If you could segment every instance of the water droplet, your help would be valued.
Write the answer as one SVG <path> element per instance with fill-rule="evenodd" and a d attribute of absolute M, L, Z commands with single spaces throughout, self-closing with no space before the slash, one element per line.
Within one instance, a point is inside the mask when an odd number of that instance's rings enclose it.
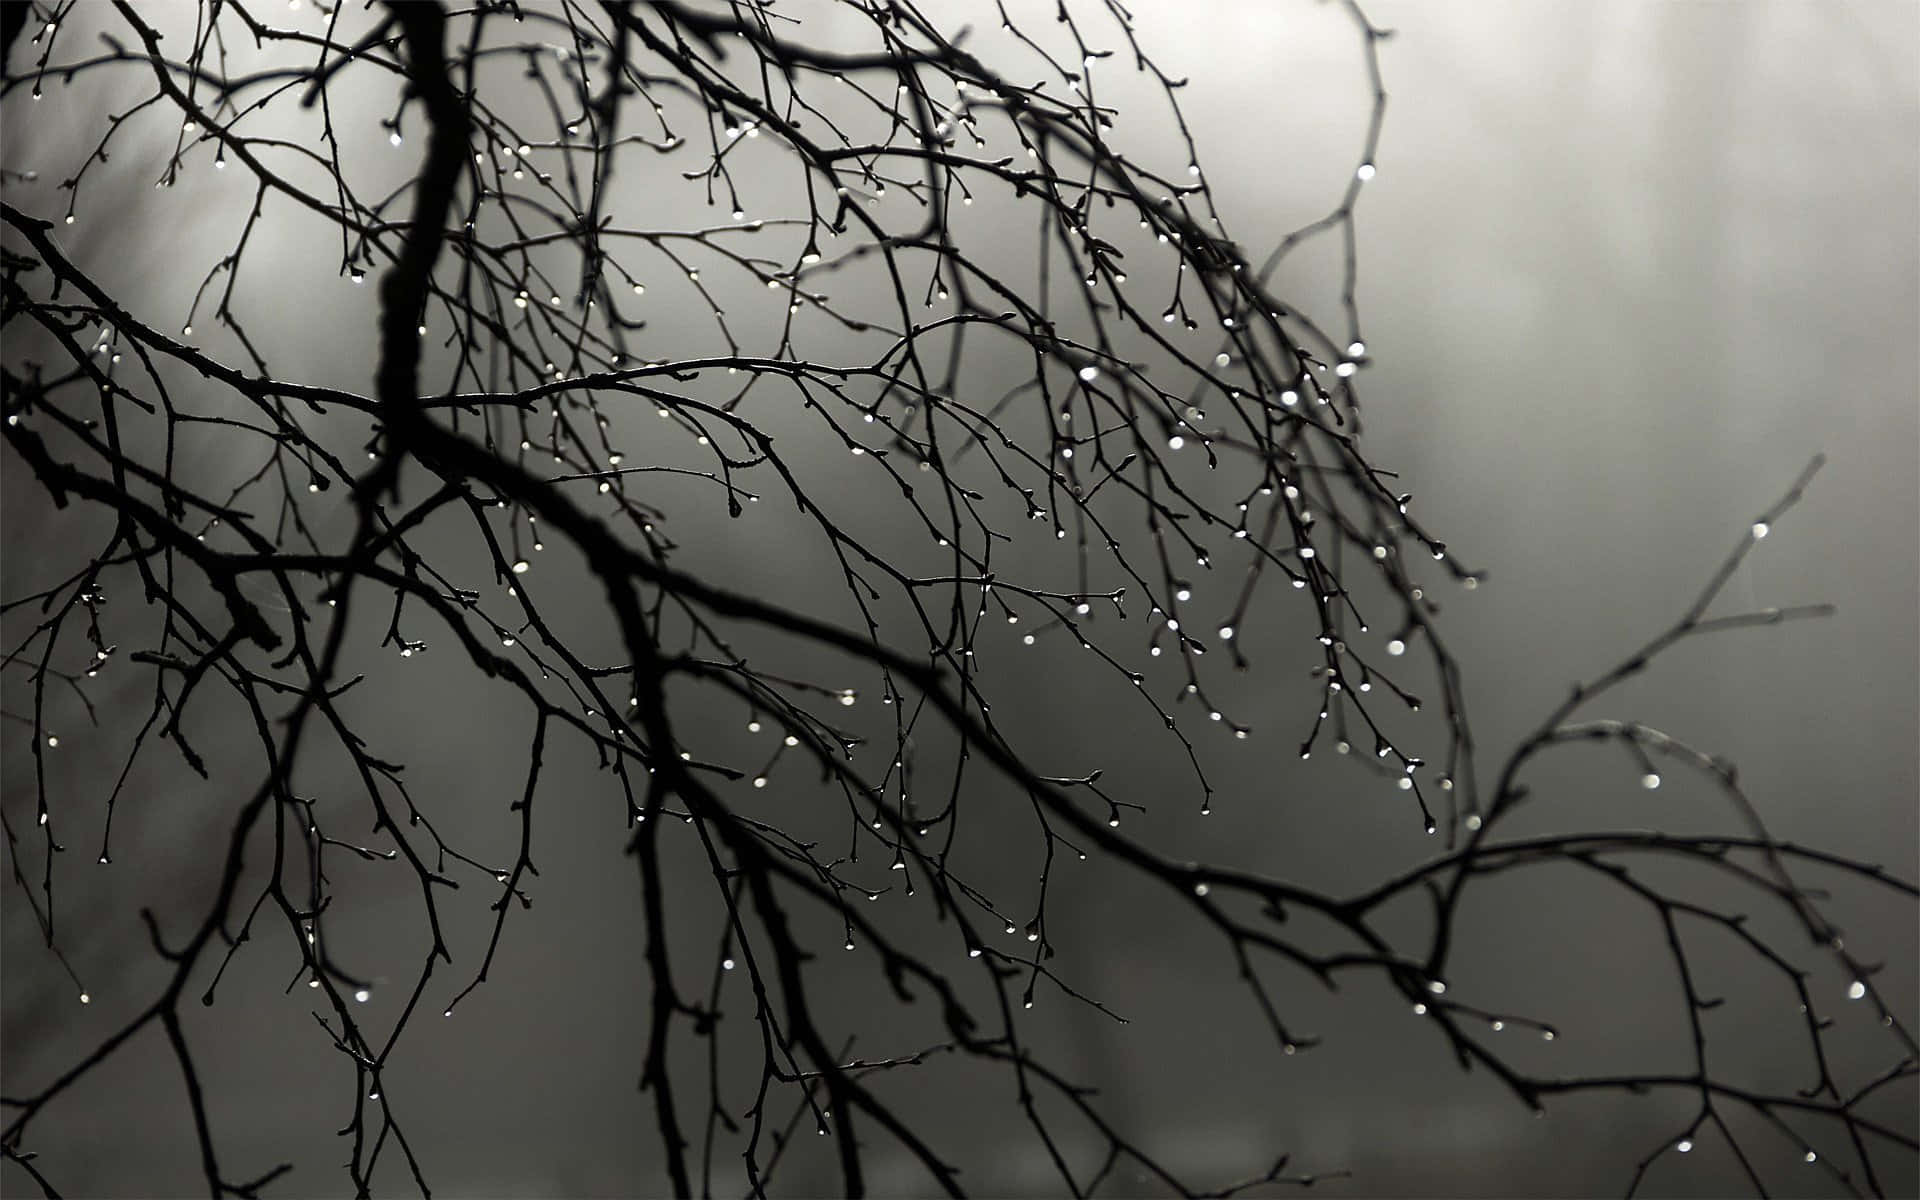
<path fill-rule="evenodd" d="M 1648 790 L 1658 789 L 1661 785 L 1662 779 L 1658 773 L 1650 772 L 1642 776 L 1641 783 L 1642 787 Z"/>
<path fill-rule="evenodd" d="M 1849 986 L 1846 993 L 1848 999 L 1857 1001 L 1865 997 L 1867 990 L 1866 984 L 1861 980 L 1855 980 Z"/>
<path fill-rule="evenodd" d="M 90 994 L 82 991 L 79 995 L 79 1002 L 83 1004 L 90 1004 L 91 1000 Z"/>
<path fill-rule="evenodd" d="M 1693 1142 L 1689 1139 L 1683 1137 L 1676 1145 L 1676 1150 L 1681 1153 L 1689 1153 L 1693 1148 Z"/>
<path fill-rule="evenodd" d="M 1374 164 L 1369 161 L 1360 165 L 1356 171 L 1356 178 L 1362 182 L 1369 181 L 1374 178 L 1377 172 Z"/>
<path fill-rule="evenodd" d="M 365 1004 L 370 1000 L 371 992 L 367 989 L 363 988 L 355 991 L 353 997 L 356 1002 Z"/>
<path fill-rule="evenodd" d="M 1764 522 L 1757 522 L 1752 527 L 1752 535 L 1756 540 L 1765 538 L 1770 533 L 1770 526 Z"/>
<path fill-rule="evenodd" d="M 1392 656 L 1399 656 L 1404 654 L 1406 647 L 1404 641 L 1397 639 L 1393 639 L 1388 642 L 1386 648 L 1388 654 Z"/>

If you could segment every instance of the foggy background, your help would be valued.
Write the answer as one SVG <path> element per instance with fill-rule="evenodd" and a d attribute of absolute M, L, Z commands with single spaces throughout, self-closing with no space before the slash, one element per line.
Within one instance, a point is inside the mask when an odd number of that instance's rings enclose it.
<path fill-rule="evenodd" d="M 1471 593 L 1434 580 L 1487 773 L 1555 701 L 1677 618 L 1726 552 L 1817 450 L 1830 464 L 1725 591 L 1722 610 L 1833 601 L 1835 618 L 1683 644 L 1592 714 L 1640 720 L 1732 759 L 1775 835 L 1915 874 L 1920 581 L 1920 6 L 1886 4 L 1371 3 L 1391 105 L 1358 221 L 1369 454 L 1404 477 L 1426 524 L 1490 581 Z M 1612 1195 L 1695 1103 L 1685 1095 L 1557 1101 L 1538 1122 L 1482 1073 L 1461 1075 L 1441 1041 L 1383 987 L 1354 983 L 1338 993 L 1271 971 L 1292 1024 L 1328 1039 L 1310 1054 L 1279 1056 L 1219 945 L 1098 862 L 1059 867 L 1048 913 L 1058 972 L 1129 1019 L 1124 1026 L 1047 995 L 1022 1027 L 1070 1075 L 1101 1088 L 1108 1116 L 1176 1168 L 1224 1185 L 1291 1149 L 1298 1171 L 1352 1171 L 1315 1189 L 1338 1195 Z M 647 1019 L 636 883 L 611 786 L 574 747 L 551 753 L 537 811 L 535 906 L 512 910 L 490 980 L 449 1020 L 416 1018 L 389 1072 L 390 1091 L 430 1181 L 441 1195 L 616 1195 L 663 1188 L 650 1098 L 636 1092 Z M 1138 736 L 1140 714 L 1058 645 L 1000 658 L 996 719 L 1047 749 L 1041 770 L 1103 768 L 1158 805 L 1140 822 L 1171 855 L 1246 866 L 1335 892 L 1358 890 L 1435 851 L 1402 795 L 1328 753 L 1297 762 L 1315 691 L 1294 665 L 1299 615 L 1279 614 L 1254 635 L 1255 671 L 1226 685 L 1260 731 L 1247 743 L 1197 736 L 1217 788 L 1213 816 L 1198 822 L 1177 743 Z M 58 865 L 68 951 L 94 999 L 81 1009 L 10 884 L 5 899 L 5 1093 L 32 1092 L 150 998 L 159 977 L 136 910 L 193 912 L 232 809 L 258 781 L 252 767 L 203 785 L 166 746 L 147 750 L 115 820 L 116 868 L 96 871 L 97 806 L 145 709 L 145 678 L 132 672 L 97 732 L 67 711 L 50 779 L 70 849 Z M 1352 172 L 1368 112 L 1359 38 L 1345 14 L 1327 4 L 1188 1 L 1139 5 L 1140 38 L 1170 73 L 1194 76 L 1180 99 L 1230 230 L 1253 257 L 1332 205 Z M 1554 1022 L 1562 1038 L 1516 1057 L 1556 1074 L 1684 1064 L 1685 1034 L 1656 924 L 1565 870 L 1485 886 L 1452 982 L 1463 997 Z M 276 1195 L 342 1194 L 350 1075 L 314 1024 L 287 951 L 264 936 L 234 961 L 216 1008 L 185 1011 L 224 1165 L 238 1178 L 295 1159 Z M 516 702 L 466 683 L 446 655 L 377 662 L 383 690 L 359 698 L 361 729 L 383 732 L 437 818 L 508 858 L 529 725 Z M 26 1144 L 69 1194 L 182 1195 L 197 1186 L 197 1158 L 177 1068 L 155 1029 L 37 1118 Z M 200 275 L 230 242 L 236 198 L 204 175 L 166 195 L 147 191 L 158 157 L 121 152 L 62 243 L 158 328 L 176 327 Z M 1002 1076 L 942 1058 L 875 1086 L 919 1117 L 972 1192 L 1013 1196 L 1059 1189 Z M 1679 779 L 1648 796 L 1624 754 L 1574 749 L 1531 769 L 1537 811 L 1509 829 L 1731 826 L 1706 790 Z M 344 283 L 254 296 L 279 373 L 368 390 L 373 294 Z M 809 597 L 816 546 L 718 513 L 692 490 L 672 502 L 688 559 L 740 588 Z M 422 947 L 412 878 L 339 863 L 332 945 L 355 968 L 409 984 Z M 6 166 L 42 172 L 9 201 L 49 219 L 100 115 L 52 86 L 31 114 L 16 91 L 3 112 Z M 1740 992 L 1738 967 L 1702 948 L 1734 997 L 1714 1027 L 1721 1053 L 1755 1081 L 1811 1082 L 1783 987 Z M 4 477 L 6 597 L 45 585 L 90 518 L 50 515 L 37 485 L 9 455 Z M 939 1040 L 877 993 L 878 973 L 829 958 L 810 977 L 873 1058 Z M 1916 994 L 1913 908 L 1840 887 L 1830 909 L 1893 997 Z M 1725 1149 L 1708 1140 L 1655 1166 L 1648 1194 L 1724 1194 L 1737 1185 Z M 429 1009 L 471 978 L 492 923 L 483 898 L 445 902 L 456 963 L 437 972 Z M 1846 981 L 1821 966 L 1812 986 L 1843 1022 L 1836 1044 L 1857 1068 L 1891 1060 L 1865 1012 L 1837 1004 Z M 1289 265 L 1274 291 L 1331 315 L 1339 267 L 1330 245 Z M 21 728 L 5 727 L 5 802 L 17 830 L 31 827 L 32 775 Z M 829 1195 L 839 1186 L 832 1156 L 801 1138 L 777 1191 Z M 916 1166 L 875 1147 L 869 1185 L 878 1194 L 930 1191 Z M 597 596 L 540 563 L 555 611 L 591 613 Z M 368 156 L 392 153 L 396 181 L 413 168 L 418 139 L 392 151 L 368 129 Z M 288 263 L 333 250 L 262 245 L 256 271 Z M 1003 873 L 1022 879 L 1031 829 L 1014 824 Z M 689 914 L 684 953 L 712 943 L 711 913 Z M 398 986 L 365 1006 L 375 1039 L 395 1009 Z M 1891 1195 L 1914 1192 L 1912 1162 L 1885 1179 Z M 404 1160 L 388 1156 L 379 1182 L 404 1191 Z M 689 861 L 684 886 L 706 903 L 705 867 Z M 949 27 L 994 17 L 945 3 Z M 676 1060 L 697 1082 L 701 1049 L 685 1043 Z M 1911 1086 L 1886 1111 L 1915 1125 Z M 1154 1190 L 1123 1174 L 1109 1193 Z M 1836 1186 L 1809 1169 L 1807 1194 Z"/>

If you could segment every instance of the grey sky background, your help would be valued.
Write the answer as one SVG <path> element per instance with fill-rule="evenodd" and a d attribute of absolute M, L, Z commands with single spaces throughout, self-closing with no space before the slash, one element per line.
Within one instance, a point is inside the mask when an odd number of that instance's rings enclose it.
<path fill-rule="evenodd" d="M 1835 618 L 1685 645 L 1603 707 L 1733 758 L 1774 833 L 1916 876 L 1920 851 L 1920 7 L 1910 3 L 1374 2 L 1391 107 L 1358 220 L 1366 414 L 1373 457 L 1403 474 L 1426 523 L 1490 580 L 1473 592 L 1435 583 L 1488 770 L 1552 703 L 1673 620 L 1752 521 L 1817 451 L 1830 465 L 1726 590 L 1728 609 L 1833 601 Z M 1050 996 L 1023 1026 L 1170 1164 L 1225 1181 L 1257 1172 L 1283 1147 L 1302 1171 L 1352 1171 L 1330 1195 L 1616 1195 L 1639 1157 L 1687 1115 L 1684 1097 L 1566 1101 L 1536 1122 L 1483 1075 L 1461 1075 L 1439 1040 L 1383 988 L 1284 985 L 1291 1021 L 1328 1038 L 1311 1054 L 1278 1056 L 1220 946 L 1113 871 L 1092 863 L 1063 868 L 1048 913 L 1062 974 L 1130 1019 L 1122 1026 Z M 650 1103 L 636 1091 L 647 1016 L 636 887 L 609 781 L 572 752 L 543 781 L 535 906 L 512 912 L 492 978 L 451 1020 L 415 1021 L 390 1087 L 431 1180 L 444 1195 L 621 1195 L 661 1181 Z M 1246 743 L 1198 737 L 1220 793 L 1200 822 L 1178 753 L 1062 645 L 1004 654 L 999 720 L 1045 749 L 1041 766 L 1125 778 L 1168 851 L 1346 891 L 1434 852 L 1403 796 L 1328 754 L 1297 762 L 1314 695 L 1284 613 L 1255 635 L 1256 671 L 1227 685 L 1261 731 Z M 95 998 L 80 1009 L 11 890 L 5 897 L 4 1091 L 35 1088 L 145 1001 L 159 978 L 136 911 L 191 912 L 253 767 L 210 785 L 151 752 L 116 820 L 116 869 L 94 870 L 98 803 L 146 706 L 131 678 L 97 732 L 68 712 L 51 782 L 75 812 L 61 875 L 69 950 Z M 1137 5 L 1142 43 L 1192 81 L 1181 100 L 1230 230 L 1256 252 L 1331 205 L 1353 170 L 1367 115 L 1358 36 L 1330 4 L 1158 0 Z M 1653 922 L 1565 874 L 1544 873 L 1486 895 L 1454 986 L 1564 1031 L 1527 1060 L 1544 1070 L 1684 1062 L 1684 1035 Z M 216 1008 L 188 1012 L 222 1154 L 239 1176 L 298 1160 L 282 1195 L 342 1193 L 348 1075 L 316 1026 L 287 952 L 265 939 L 234 962 Z M 454 829 L 507 856 L 529 722 L 430 653 L 399 671 L 391 658 L 360 709 Z M 38 1120 L 31 1145 L 72 1195 L 173 1195 L 194 1187 L 196 1157 L 176 1069 L 156 1031 Z M 118 154 L 66 244 L 160 327 L 173 326 L 247 200 L 207 172 L 164 195 L 147 190 L 161 150 Z M 1056 1190 L 1042 1148 L 1022 1132 L 1007 1079 L 941 1059 L 891 1089 L 985 1196 Z M 1538 829 L 1729 826 L 1707 790 L 1678 779 L 1647 795 L 1624 756 L 1578 750 L 1533 771 Z M 331 280 L 257 295 L 278 371 L 366 390 L 371 374 L 371 293 Z M 833 606 L 811 544 L 767 519 L 732 523 L 691 491 L 671 495 L 686 560 L 738 586 Z M 368 972 L 402 982 L 416 970 L 421 936 L 409 879 L 342 863 L 334 941 Z M 100 105 L 54 88 L 32 111 L 14 94 L 0 113 L 4 165 L 58 180 L 83 153 Z M 1774 1039 L 1790 996 L 1773 984 L 1744 991 L 1732 956 L 1703 949 L 1733 995 L 1720 1045 L 1755 1080 L 1803 1080 L 1807 1064 Z M 53 516 L 11 456 L 4 473 L 6 596 L 51 577 L 89 519 Z M 870 1056 L 936 1041 L 926 1014 L 895 1010 L 870 964 L 828 960 L 816 983 Z M 1834 904 L 1851 942 L 1885 958 L 1888 994 L 1915 996 L 1915 912 L 1842 890 Z M 1031 832 L 977 785 L 983 879 L 1030 879 Z M 1708 1146 L 1655 1167 L 1652 1195 L 1726 1195 L 1731 1162 Z M 433 985 L 443 1001 L 478 963 L 492 915 L 472 896 L 451 915 L 456 961 Z M 1291 264 L 1275 291 L 1331 318 L 1339 262 L 1323 252 Z M 258 248 L 264 277 L 328 279 L 333 249 L 288 236 Z M 8 816 L 30 826 L 33 782 L 20 728 L 0 731 Z M 584 623 L 597 606 L 572 566 L 542 562 L 531 578 Z M 801 1143 L 783 1188 L 827 1195 L 838 1185 L 831 1155 Z M 704 867 L 687 860 L 685 951 L 712 942 Z M 649 314 L 662 345 L 705 336 L 697 315 L 665 304 Z M 875 1157 L 878 1194 L 928 1191 L 909 1161 Z M 410 171 L 416 144 L 390 151 L 371 126 L 392 97 L 366 97 L 368 151 Z M 9 189 L 9 202 L 56 219 L 62 203 L 47 183 Z M 1860 1067 L 1887 1057 L 1866 1029 L 1842 1032 L 1842 1060 Z M 807 791 L 781 778 L 769 810 L 805 828 Z M 993 13 L 948 2 L 949 25 L 993 26 Z M 714 709 L 715 741 L 743 744 L 732 712 Z M 214 709 L 201 739 L 242 752 Z M 850 505 L 863 484 L 850 473 L 822 485 Z M 1815 991 L 1837 1001 L 1847 981 L 1824 971 Z M 1147 95 L 1116 71 L 1116 106 Z M 1025 217 L 1007 225 L 1008 255 L 1032 232 Z M 72 20 L 112 25 L 112 11 L 88 4 Z M 1806 1172 L 1806 1195 L 1836 1191 L 1829 1177 Z M 1910 1087 L 1889 1112 L 1915 1124 Z M 397 997 L 375 988 L 374 1026 Z M 1908 1162 L 1890 1194 L 1920 1187 Z M 381 1183 L 405 1184 L 397 1155 Z"/>

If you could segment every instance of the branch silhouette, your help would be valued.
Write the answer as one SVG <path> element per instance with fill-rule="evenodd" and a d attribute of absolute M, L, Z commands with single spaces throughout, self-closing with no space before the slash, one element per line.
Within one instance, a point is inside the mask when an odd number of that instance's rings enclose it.
<path fill-rule="evenodd" d="M 53 506 L 101 512 L 110 532 L 5 599 L 9 733 L 31 737 L 34 829 L 3 813 L 13 886 L 84 1004 L 53 866 L 94 802 L 49 785 L 59 712 L 92 707 L 102 678 L 137 678 L 151 705 L 103 807 L 99 865 L 115 863 L 112 811 L 137 758 L 168 744 L 196 774 L 245 792 L 205 873 L 212 899 L 185 930 L 142 912 L 166 983 L 90 1051 L 51 1079 L 7 1083 L 4 1158 L 51 1196 L 60 1171 L 30 1150 L 36 1121 L 157 1026 L 184 1081 L 204 1188 L 214 1196 L 266 1194 L 294 1164 L 230 1166 L 181 1013 L 185 996 L 215 1006 L 225 968 L 271 932 L 294 955 L 322 1037 L 351 1071 L 350 1185 L 367 1196 L 397 1147 L 412 1186 L 430 1191 L 397 1049 L 421 1013 L 457 1015 L 545 881 L 532 850 L 558 757 L 584 755 L 619 789 L 621 842 L 640 880 L 647 1054 L 637 1066 L 672 1192 L 710 1194 L 735 1155 L 750 1195 L 772 1193 L 805 1125 L 831 1144 L 844 1194 L 865 1194 L 877 1145 L 910 1155 L 934 1188 L 962 1195 L 966 1174 L 887 1086 L 959 1056 L 1003 1072 L 1062 1192 L 1092 1196 L 1126 1166 L 1184 1197 L 1313 1184 L 1343 1171 L 1310 1146 L 1270 1152 L 1253 1178 L 1192 1177 L 1115 1119 L 1023 1023 L 1043 995 L 1113 1013 L 1052 962 L 1056 862 L 1097 855 L 1203 929 L 1229 960 L 1282 1056 L 1319 1045 L 1289 1014 L 1296 984 L 1382 988 L 1409 1004 L 1464 1068 L 1489 1071 L 1527 1109 L 1576 1092 L 1684 1092 L 1696 1105 L 1683 1124 L 1622 1176 L 1636 1189 L 1661 1155 L 1718 1138 L 1756 1193 L 1774 1188 L 1754 1143 L 1771 1138 L 1854 1194 L 1883 1194 L 1885 1164 L 1920 1147 L 1874 1104 L 1916 1074 L 1910 997 L 1888 996 L 1802 876 L 1819 870 L 1886 902 L 1912 904 L 1911 880 L 1771 834 L 1731 763 L 1635 720 L 1582 716 L 1684 639 L 1822 615 L 1819 605 L 1710 616 L 1734 570 L 1801 497 L 1817 462 L 1756 520 L 1678 622 L 1560 704 L 1491 772 L 1477 773 L 1462 664 L 1444 643 L 1431 581 L 1476 584 L 1361 439 L 1357 216 L 1386 111 L 1378 25 L 1347 3 L 1372 102 L 1366 137 L 1334 208 L 1253 262 L 1227 232 L 1169 77 L 1112 0 L 1036 20 L 991 7 L 1010 66 L 910 3 L 841 2 L 797 18 L 770 3 L 394 4 L 266 17 L 241 0 L 175 12 L 122 0 L 96 14 L 40 0 L 6 9 L 23 26 L 0 97 L 30 104 L 55 86 L 92 98 L 99 140 L 55 191 L 7 163 L 4 439 Z M 1052 774 L 1043 738 L 995 719 L 1008 652 L 1000 625 L 1080 655 L 1185 760 L 1198 813 L 1215 799 L 1200 737 L 1286 739 L 1304 759 L 1325 744 L 1405 794 L 1436 855 L 1335 895 L 1257 871 L 1181 860 L 1121 821 L 1145 796 L 1125 780 Z M 1586 873 L 1644 910 L 1690 1036 L 1686 1060 L 1646 1073 L 1541 1074 L 1511 1035 L 1559 1031 L 1448 978 L 1482 882 L 1547 869 Z M 366 611 L 388 660 L 450 656 L 466 685 L 511 697 L 528 730 L 510 863 L 443 836 L 447 816 L 403 776 L 404 735 L 356 719 Z M 247 179 L 252 201 L 175 329 L 122 293 L 73 240 L 118 208 L 89 202 L 113 153 L 157 163 L 162 190 L 204 171 Z M 1524 779 L 1553 749 L 1613 745 L 1643 787 L 1694 771 L 1725 801 L 1725 830 L 1510 832 L 1514 815 L 1552 805 Z M 367 290 L 370 394 L 269 366 L 296 354 L 244 292 L 291 241 Z M 1790 1038 L 1813 1067 L 1809 1088 L 1754 1089 L 1717 1055 L 1698 939 L 1730 940 L 1798 997 Z M 729 585 L 668 531 L 687 495 L 742 522 L 790 501 L 839 607 Z M 385 1032 L 364 1016 L 372 979 L 329 931 L 342 857 L 409 875 L 425 945 Z M 931 1003 L 941 1040 L 860 1051 L 821 988 L 829 950 L 877 963 L 894 1004 Z M 1221 682 L 1269 625 L 1315 642 L 1300 724 L 1282 734 L 1234 714 Z M 1832 1064 L 1833 1015 L 1810 985 L 1807 947 L 1842 970 L 1888 1051 L 1882 1072 L 1856 1085 Z M 1105 97 L 1129 71 L 1156 96 L 1187 157 L 1170 170 L 1135 155 Z M 963 816 L 1034 839 L 1043 868 L 1026 895 L 973 882 L 991 871 L 956 834 Z M 1330 322 L 1271 290 L 1287 255 L 1324 237 L 1339 241 L 1343 284 Z M 314 801 L 322 754 L 349 764 L 371 844 L 353 842 Z M 246 715 L 247 755 L 196 749 L 187 720 L 219 691 Z M 770 784 L 845 815 L 845 853 L 756 803 Z M 476 894 L 491 917 L 485 954 L 456 960 L 446 914 Z M 1038 224 L 1031 253 L 968 215 L 978 198 Z M 749 1102 L 728 1094 L 721 1042 L 757 1058 Z M 868 737 L 853 681 L 877 681 L 887 735 Z M 694 909 L 720 933 L 698 960 L 677 947 Z M 668 871 L 692 860 L 710 876 L 704 896 L 667 890 Z M 185 444 L 217 446 L 234 479 L 181 460 Z M 758 751 L 709 733 L 719 711 L 744 720 Z M 374 104 L 390 162 L 357 147 Z M 677 185 L 729 219 L 687 221 Z M 95 45 L 68 36 L 85 15 L 104 23 Z M 1784 939 L 1729 893 L 1792 927 Z M 1410 939 L 1398 910 L 1429 915 Z"/>

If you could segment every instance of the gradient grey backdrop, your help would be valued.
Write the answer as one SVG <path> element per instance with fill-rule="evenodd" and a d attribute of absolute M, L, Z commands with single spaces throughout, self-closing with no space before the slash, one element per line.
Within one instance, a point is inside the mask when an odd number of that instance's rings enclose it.
<path fill-rule="evenodd" d="M 1734 758 L 1776 833 L 1916 873 L 1916 539 L 1920 510 L 1920 7 L 1910 3 L 1373 3 L 1392 106 L 1360 217 L 1361 307 L 1374 366 L 1364 380 L 1374 457 L 1405 474 L 1427 521 L 1492 582 L 1443 600 L 1488 766 L 1574 678 L 1593 674 L 1676 615 L 1735 538 L 1816 450 L 1832 464 L 1727 590 L 1733 607 L 1834 601 L 1836 619 L 1684 647 L 1606 711 L 1658 725 Z M 1105 1091 L 1115 1116 L 1176 1165 L 1223 1180 L 1260 1169 L 1270 1148 L 1291 1147 L 1302 1170 L 1353 1170 L 1334 1195 L 1617 1193 L 1636 1158 L 1684 1117 L 1684 1100 L 1568 1102 L 1537 1123 L 1480 1076 L 1466 1077 L 1397 1001 L 1363 987 L 1332 997 L 1300 985 L 1287 998 L 1332 1044 L 1292 1059 L 1273 1054 L 1217 950 L 1089 865 L 1049 913 L 1068 976 L 1133 1019 L 1121 1027 L 1043 1003 L 1034 1036 Z M 651 1110 L 635 1090 L 645 1023 L 634 882 L 601 780 L 579 764 L 556 769 L 542 815 L 536 907 L 512 914 L 494 978 L 452 1021 L 418 1024 L 394 1069 L 416 1147 L 444 1195 L 616 1195 L 657 1177 Z M 1350 173 L 1366 116 L 1356 37 L 1340 11 L 1323 4 L 1142 0 L 1142 38 L 1171 72 L 1195 75 L 1183 101 L 1232 230 L 1255 249 L 1323 211 Z M 121 845 L 147 874 L 89 875 L 91 831 L 62 864 L 71 952 L 96 997 L 84 1010 L 35 943 L 30 913 L 9 893 L 5 910 L 5 1091 L 34 1088 L 151 993 L 137 904 L 187 905 L 226 811 L 252 777 L 211 789 L 164 763 L 141 774 Z M 1675 1061 L 1681 1030 L 1647 919 L 1546 875 L 1491 904 L 1460 969 L 1492 1001 L 1556 1021 L 1568 1034 L 1540 1069 Z M 1272 742 L 1207 747 L 1222 796 L 1207 824 L 1167 817 L 1168 847 L 1346 889 L 1431 850 L 1399 798 L 1338 763 L 1291 761 L 1311 697 L 1303 677 L 1236 682 Z M 287 1195 L 341 1192 L 345 1081 L 276 950 L 241 959 L 218 1009 L 190 1012 L 220 1145 L 235 1175 L 299 1157 Z M 38 1122 L 31 1145 L 72 1194 L 169 1194 L 193 1187 L 195 1156 L 176 1072 L 156 1032 Z M 486 805 L 475 834 L 506 852 L 504 811 L 526 732 L 513 704 L 467 691 L 450 704 L 429 657 L 364 711 L 398 731 L 414 785 L 441 803 Z M 909 1096 L 983 1195 L 1053 1190 L 1042 1151 L 1016 1134 L 1006 1083 L 942 1064 Z M 1134 740 L 1110 704 L 1044 659 L 995 712 L 1010 727 L 1044 731 L 1065 769 L 1105 764 L 1149 791 L 1181 781 L 1164 744 Z M 169 314 L 226 235 L 188 197 L 154 228 L 106 228 L 75 252 Z M 1533 777 L 1554 796 L 1549 825 L 1697 824 L 1707 797 L 1683 786 L 1639 796 L 1627 765 L 1594 754 Z M 363 388 L 372 368 L 336 347 L 367 344 L 371 311 L 339 290 L 300 299 L 307 339 L 274 359 L 283 370 Z M 398 980 L 418 950 L 410 887 L 369 872 L 335 935 Z M 34 484 L 7 459 L 6 595 L 43 581 L 73 528 L 43 522 Z M 67 161 L 92 114 L 66 108 L 56 87 L 30 119 L 16 95 L 3 115 L 8 167 Z M 807 555 L 716 520 L 692 527 L 742 586 L 791 587 Z M 1915 995 L 1913 910 L 1847 902 L 1838 908 L 1854 942 L 1887 957 L 1890 994 Z M 122 721 L 90 734 L 68 717 L 53 779 L 77 798 L 95 796 L 130 733 Z M 1730 1021 L 1729 1050 L 1755 1078 L 1801 1080 L 1803 1064 L 1759 1032 L 1773 1011 Z M 1655 1194 L 1724 1190 L 1725 1160 L 1705 1153 L 1661 1167 Z M 6 803 L 19 828 L 31 822 L 31 787 L 21 731 L 4 730 Z M 1282 277 L 1282 295 L 1330 296 L 1335 263 L 1321 254 Z M 925 1031 L 878 1009 L 862 1052 L 897 1052 Z M 786 1185 L 806 1194 L 833 1191 L 832 1163 L 807 1145 Z M 483 912 L 456 920 L 457 983 L 484 944 Z M 924 1177 L 882 1157 L 875 1191 L 925 1191 Z M 859 1005 L 871 978 L 821 984 Z M 54 216 L 46 188 L 14 202 Z"/>

